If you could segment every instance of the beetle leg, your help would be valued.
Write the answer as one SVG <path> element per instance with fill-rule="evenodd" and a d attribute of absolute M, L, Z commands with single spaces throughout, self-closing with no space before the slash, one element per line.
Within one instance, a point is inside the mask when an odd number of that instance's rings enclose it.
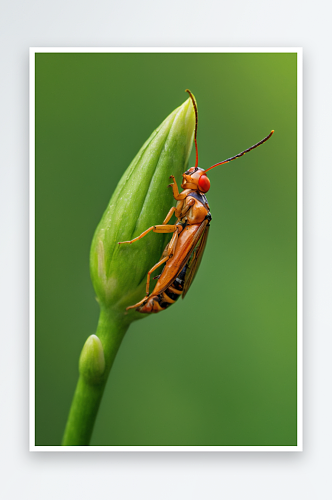
<path fill-rule="evenodd" d="M 150 278 L 152 273 L 160 266 L 164 263 L 170 258 L 172 257 L 175 251 L 178 240 L 178 232 L 179 226 L 176 226 L 176 229 L 169 243 L 166 248 L 167 248 L 167 254 L 155 265 L 151 268 L 147 275 L 146 292 L 147 297 L 149 294 Z"/>
<path fill-rule="evenodd" d="M 173 197 L 177 200 L 181 200 L 185 199 L 187 195 L 183 193 L 179 193 L 179 192 L 175 177 L 172 174 L 170 177 L 173 181 L 174 182 L 167 187 L 172 187 L 173 193 Z"/>
<path fill-rule="evenodd" d="M 179 228 L 182 226 L 177 226 L 177 231 L 175 232 L 174 233 L 167 247 L 167 253 L 169 257 L 173 256 L 175 252 L 176 247 L 178 240 L 178 234 Z"/>
<path fill-rule="evenodd" d="M 181 211 L 180 217 L 181 219 L 188 213 L 191 208 L 195 203 L 195 201 L 194 199 L 190 199 L 186 204 L 184 208 Z"/>
<path fill-rule="evenodd" d="M 135 309 L 141 305 L 145 302 L 147 301 L 147 297 L 145 296 L 141 301 L 136 304 L 132 305 L 133 306 L 129 306 L 125 309 L 127 310 L 131 309 Z"/>
<path fill-rule="evenodd" d="M 130 244 L 142 238 L 152 230 L 153 230 L 154 226 L 151 227 L 144 231 L 141 235 L 137 237 L 132 240 L 128 241 L 118 242 L 118 244 L 130 243 L 128 244 Z"/>
<path fill-rule="evenodd" d="M 173 233 L 177 230 L 178 226 L 177 225 L 173 225 L 163 224 L 164 225 L 159 225 L 153 226 L 153 231 L 157 233 Z"/>
<path fill-rule="evenodd" d="M 163 220 L 163 224 L 167 224 L 171 218 L 175 210 L 175 207 L 172 207 L 169 211 L 164 221 Z"/>
<path fill-rule="evenodd" d="M 170 257 L 168 254 L 167 256 L 162 259 L 156 264 L 151 268 L 147 275 L 146 292 L 146 296 L 149 296 L 149 292 L 150 278 L 151 274 L 160 266 L 167 261 Z"/>
<path fill-rule="evenodd" d="M 128 244 L 130 244 L 142 238 L 151 231 L 158 233 L 171 233 L 175 231 L 177 227 L 178 226 L 174 225 L 162 224 L 164 225 L 160 225 L 152 226 L 146 230 L 139 236 L 129 241 L 118 242 L 118 244 L 130 243 Z"/>

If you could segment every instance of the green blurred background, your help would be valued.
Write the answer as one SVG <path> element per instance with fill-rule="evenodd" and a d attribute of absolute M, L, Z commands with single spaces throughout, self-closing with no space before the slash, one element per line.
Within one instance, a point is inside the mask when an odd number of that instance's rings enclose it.
<path fill-rule="evenodd" d="M 266 144 L 240 159 L 210 171 L 211 188 L 208 197 L 213 218 L 208 243 L 200 269 L 186 298 L 164 312 L 133 323 L 127 333 L 113 366 L 94 429 L 91 445 L 176 445 L 291 446 L 297 443 L 296 352 L 296 97 L 296 54 L 269 53 L 207 54 L 76 54 L 38 53 L 36 57 L 36 445 L 59 445 L 78 377 L 78 358 L 86 337 L 95 332 L 99 311 L 89 274 L 89 250 L 94 231 L 121 176 L 143 143 L 167 115 L 188 98 L 184 91 L 188 87 L 197 98 L 199 115 L 198 138 L 200 166 L 206 168 L 249 147 L 275 129 L 275 134 Z"/>

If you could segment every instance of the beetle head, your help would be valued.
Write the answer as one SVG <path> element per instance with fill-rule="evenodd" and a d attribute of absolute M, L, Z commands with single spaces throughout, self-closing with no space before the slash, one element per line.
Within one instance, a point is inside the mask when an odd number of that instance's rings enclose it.
<path fill-rule="evenodd" d="M 182 189 L 190 189 L 198 191 L 205 193 L 210 189 L 210 182 L 208 178 L 205 174 L 204 170 L 198 167 L 198 158 L 197 135 L 197 131 L 198 117 L 196 101 L 194 97 L 191 92 L 187 89 L 186 91 L 190 97 L 194 108 L 196 121 L 195 124 L 194 139 L 196 155 L 195 167 L 193 167 L 186 171 L 183 175 L 183 181 L 181 185 Z"/>
<path fill-rule="evenodd" d="M 183 174 L 183 181 L 181 185 L 182 189 L 190 189 L 199 191 L 205 194 L 210 188 L 210 182 L 208 178 L 205 174 L 205 170 L 198 167 L 192 167 Z"/>

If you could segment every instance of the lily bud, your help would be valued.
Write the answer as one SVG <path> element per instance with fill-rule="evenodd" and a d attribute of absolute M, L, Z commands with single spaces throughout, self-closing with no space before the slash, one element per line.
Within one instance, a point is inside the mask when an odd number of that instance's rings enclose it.
<path fill-rule="evenodd" d="M 153 225 L 161 224 L 174 203 L 172 191 L 168 186 L 170 175 L 174 175 L 178 183 L 181 184 L 181 175 L 186 170 L 193 142 L 195 123 L 195 116 L 192 101 L 188 99 L 170 114 L 152 134 L 142 147 L 123 175 L 96 230 L 92 243 L 90 258 L 90 268 L 92 280 L 98 301 L 103 309 L 112 309 L 119 314 L 125 314 L 126 307 L 139 301 L 145 294 L 145 285 L 148 271 L 159 260 L 170 235 L 150 233 L 140 240 L 130 245 L 118 245 L 118 242 L 131 240 Z M 134 310 L 127 315 L 131 320 L 140 317 Z"/>
<path fill-rule="evenodd" d="M 95 384 L 100 382 L 105 371 L 105 359 L 103 347 L 101 342 L 99 338 L 95 335 L 91 335 L 86 341 L 84 345 L 80 356 L 79 363 L 79 370 L 80 374 L 88 384 Z"/>

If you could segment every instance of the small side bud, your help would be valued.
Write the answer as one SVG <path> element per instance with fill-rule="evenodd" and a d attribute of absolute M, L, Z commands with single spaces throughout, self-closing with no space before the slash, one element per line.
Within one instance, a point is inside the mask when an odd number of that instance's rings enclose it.
<path fill-rule="evenodd" d="M 87 383 L 94 384 L 98 384 L 102 379 L 105 369 L 105 359 L 103 347 L 101 342 L 99 338 L 95 335 L 91 335 L 86 341 L 84 345 L 80 356 L 79 363 L 79 371 L 81 376 L 85 379 Z"/>

